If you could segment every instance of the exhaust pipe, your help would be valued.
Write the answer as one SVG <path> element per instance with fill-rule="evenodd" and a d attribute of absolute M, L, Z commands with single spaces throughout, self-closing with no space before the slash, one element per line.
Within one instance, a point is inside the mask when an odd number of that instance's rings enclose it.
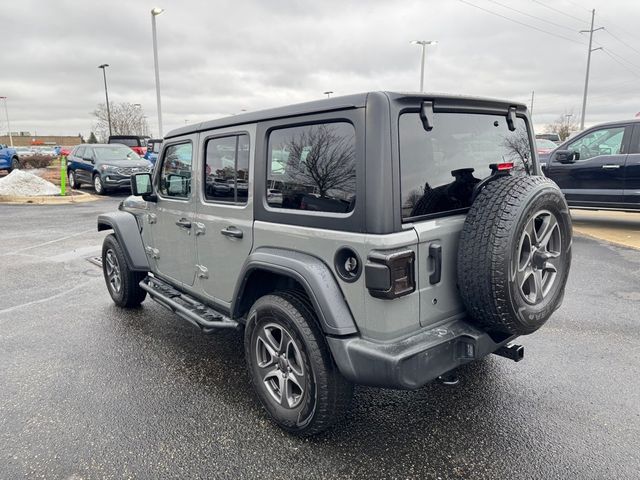
<path fill-rule="evenodd" d="M 518 362 L 524 358 L 524 346 L 515 344 L 508 344 L 499 348 L 492 353 L 512 360 Z"/>

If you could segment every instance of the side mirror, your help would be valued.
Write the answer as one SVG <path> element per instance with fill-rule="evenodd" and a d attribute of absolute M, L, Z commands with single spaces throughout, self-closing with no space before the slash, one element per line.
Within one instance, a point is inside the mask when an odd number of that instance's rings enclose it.
<path fill-rule="evenodd" d="M 153 190 L 152 185 L 152 178 L 150 173 L 140 173 L 134 174 L 131 178 L 131 184 L 132 194 L 136 196 L 142 196 L 144 200 L 153 201 L 152 194 Z"/>
<path fill-rule="evenodd" d="M 555 155 L 556 160 L 560 163 L 567 164 L 575 163 L 578 160 L 580 156 L 579 152 L 566 150 L 558 150 Z"/>

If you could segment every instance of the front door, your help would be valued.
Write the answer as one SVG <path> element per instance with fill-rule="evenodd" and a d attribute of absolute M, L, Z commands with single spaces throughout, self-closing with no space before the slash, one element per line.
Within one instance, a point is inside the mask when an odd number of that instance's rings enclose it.
<path fill-rule="evenodd" d="M 159 165 L 159 172 L 155 175 L 157 202 L 151 206 L 149 225 L 151 232 L 151 244 L 146 249 L 156 274 L 173 282 L 188 286 L 193 285 L 196 266 L 195 237 L 195 229 L 193 224 L 195 220 L 195 201 L 192 189 L 192 168 L 194 161 L 195 145 L 197 145 L 197 133 L 167 145 L 164 149 Z"/>
<path fill-rule="evenodd" d="M 585 206 L 602 206 L 613 205 L 622 202 L 624 185 L 624 170 L 631 128 L 624 125 L 598 128 L 586 133 L 567 144 L 565 149 L 575 153 L 577 158 L 570 163 L 561 163 L 556 160 L 557 150 L 551 157 L 546 174 L 557 183 L 565 195 L 570 204 Z"/>
<path fill-rule="evenodd" d="M 196 218 L 197 231 L 196 238 L 199 284 L 199 293 L 227 308 L 231 305 L 235 284 L 245 260 L 251 251 L 253 232 L 253 212 L 250 176 L 250 159 L 254 156 L 255 127 L 251 126 L 240 131 L 236 129 L 212 132 L 208 137 L 203 133 L 202 150 L 203 166 L 198 194 L 199 199 Z"/>
<path fill-rule="evenodd" d="M 629 208 L 640 209 L 640 122 L 634 126 L 634 132 L 625 165 L 625 175 L 624 196 L 623 201 Z"/>

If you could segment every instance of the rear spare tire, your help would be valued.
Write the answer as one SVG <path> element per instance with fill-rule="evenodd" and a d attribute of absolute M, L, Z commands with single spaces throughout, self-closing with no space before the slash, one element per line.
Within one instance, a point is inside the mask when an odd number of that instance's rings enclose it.
<path fill-rule="evenodd" d="M 520 335 L 531 333 L 541 327 L 561 304 L 571 261 L 572 226 L 567 204 L 562 193 L 554 182 L 542 176 L 513 176 L 507 175 L 489 182 L 480 192 L 469 210 L 460 236 L 457 267 L 458 283 L 462 299 L 473 322 L 485 330 Z"/>

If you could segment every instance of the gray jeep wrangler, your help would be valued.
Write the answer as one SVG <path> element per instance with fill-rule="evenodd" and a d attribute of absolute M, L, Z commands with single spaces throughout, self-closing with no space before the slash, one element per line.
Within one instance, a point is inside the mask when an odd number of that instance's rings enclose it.
<path fill-rule="evenodd" d="M 103 267 L 107 288 L 117 306 L 138 307 L 147 295 L 208 334 L 224 328 L 243 330 L 247 370 L 256 393 L 272 420 L 284 429 L 303 436 L 318 433 L 333 424 L 347 411 L 354 384 L 414 390 L 437 378 L 450 379 L 455 368 L 495 353 L 518 361 L 524 349 L 511 341 L 539 329 L 562 302 L 571 259 L 572 229 L 566 201 L 557 186 L 542 175 L 535 152 L 531 123 L 525 106 L 511 102 L 450 96 L 372 92 L 240 115 L 179 128 L 166 135 L 154 174 L 136 174 L 132 179 L 133 196 L 122 203 L 120 211 L 98 217 L 98 230 L 114 230 L 103 240 Z"/>

